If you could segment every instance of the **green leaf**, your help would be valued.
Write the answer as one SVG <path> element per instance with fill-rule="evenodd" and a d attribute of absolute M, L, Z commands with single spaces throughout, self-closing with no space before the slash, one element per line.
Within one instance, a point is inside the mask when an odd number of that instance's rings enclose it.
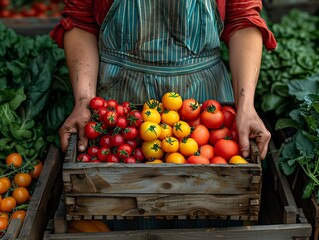
<path fill-rule="evenodd" d="M 281 159 L 278 163 L 280 168 L 285 175 L 288 176 L 295 172 L 296 168 L 297 165 L 291 165 L 293 166 L 288 165 L 288 163 L 284 160 Z"/>
<path fill-rule="evenodd" d="M 298 131 L 296 135 L 295 141 L 296 143 L 296 147 L 299 151 L 301 156 L 307 156 L 307 158 L 314 158 L 315 154 L 314 150 L 314 146 L 312 142 L 306 137 L 303 135 L 301 131 Z"/>
<path fill-rule="evenodd" d="M 303 199 L 307 199 L 311 197 L 314 190 L 315 184 L 313 181 L 308 181 L 303 191 L 302 198 Z"/>
<path fill-rule="evenodd" d="M 24 93 L 24 88 L 22 87 L 17 90 L 15 95 L 13 99 L 9 102 L 10 107 L 12 110 L 16 110 L 26 98 L 26 95 Z"/>
<path fill-rule="evenodd" d="M 270 94 L 265 95 L 262 100 L 262 104 L 261 106 L 263 111 L 266 112 L 270 111 L 275 110 L 281 105 L 285 102 L 285 99 L 277 95 L 268 93 Z"/>
<path fill-rule="evenodd" d="M 275 129 L 276 131 L 286 128 L 293 128 L 298 129 L 299 127 L 299 125 L 293 120 L 289 118 L 282 118 L 278 120 L 275 125 Z"/>
<path fill-rule="evenodd" d="M 297 100 L 302 101 L 303 101 L 306 95 L 310 93 L 317 93 L 319 90 L 319 81 L 314 81 L 309 78 L 308 80 L 302 79 L 304 80 L 293 80 L 288 83 L 289 94 L 296 97 Z"/>

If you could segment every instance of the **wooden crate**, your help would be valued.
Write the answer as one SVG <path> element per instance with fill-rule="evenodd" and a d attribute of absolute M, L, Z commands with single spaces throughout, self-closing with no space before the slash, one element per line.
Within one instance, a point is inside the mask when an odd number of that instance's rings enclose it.
<path fill-rule="evenodd" d="M 52 145 L 49 149 L 46 159 L 44 161 L 43 169 L 38 179 L 37 183 L 28 207 L 25 220 L 23 222 L 19 219 L 13 219 L 10 223 L 6 232 L 2 239 L 3 240 L 10 240 L 14 239 L 21 240 L 39 240 L 43 238 L 43 234 L 50 217 L 53 216 L 58 205 L 62 190 L 62 174 L 61 176 L 62 162 L 63 158 L 59 150 Z"/>
<path fill-rule="evenodd" d="M 68 220 L 64 200 L 61 200 L 59 208 L 56 212 L 54 218 L 54 226 L 46 231 L 43 238 L 45 240 L 55 240 L 68 239 L 72 240 L 81 239 L 101 239 L 120 240 L 124 239 L 131 240 L 145 240 L 158 239 L 173 240 L 180 239 L 191 240 L 199 238 L 204 240 L 213 239 L 228 239 L 289 240 L 306 240 L 310 238 L 311 234 L 311 226 L 308 222 L 303 213 L 297 206 L 287 180 L 285 176 L 280 172 L 276 162 L 276 156 L 271 154 L 269 159 L 267 158 L 268 167 L 263 172 L 263 176 L 261 206 L 258 221 L 245 221 L 241 224 L 237 226 L 234 224 L 217 226 L 214 219 L 205 225 L 201 222 L 196 226 L 172 228 L 166 226 L 165 230 L 161 225 L 149 227 L 148 224 L 143 224 L 144 227 L 136 228 L 123 224 L 121 226 L 121 220 L 130 219 L 133 217 L 122 217 L 119 219 L 110 219 L 105 216 L 94 216 L 91 218 L 103 219 L 114 231 L 107 233 L 66 233 Z M 184 219 L 178 219 L 179 222 Z"/>
<path fill-rule="evenodd" d="M 66 209 L 66 216 L 68 220 L 75 219 L 91 218 L 95 216 L 143 217 L 156 216 L 168 216 L 191 217 L 204 216 L 227 219 L 225 218 L 257 221 L 259 212 L 261 188 L 262 171 L 257 146 L 252 144 L 252 155 L 250 164 L 238 165 L 229 165 L 155 164 L 141 164 L 83 163 L 76 162 L 76 135 L 73 135 L 70 141 L 70 147 L 66 155 L 63 170 L 64 197 Z"/>

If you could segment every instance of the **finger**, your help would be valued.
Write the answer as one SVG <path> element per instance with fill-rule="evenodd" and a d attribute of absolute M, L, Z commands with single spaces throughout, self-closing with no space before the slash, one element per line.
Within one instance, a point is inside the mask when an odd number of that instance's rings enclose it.
<path fill-rule="evenodd" d="M 79 126 L 78 133 L 78 151 L 80 152 L 84 152 L 87 148 L 88 144 L 88 140 L 86 136 L 85 135 L 84 130 L 84 126 L 80 127 Z"/>
<path fill-rule="evenodd" d="M 265 159 L 266 155 L 267 155 L 269 142 L 271 138 L 271 135 L 269 131 L 267 130 L 266 130 L 263 132 L 258 134 L 255 139 L 256 139 L 257 146 L 259 150 L 260 154 L 260 156 L 261 160 Z"/>
<path fill-rule="evenodd" d="M 59 130 L 60 142 L 62 152 L 66 153 L 68 146 L 70 137 L 72 133 L 69 128 L 65 127 L 63 127 Z"/>
<path fill-rule="evenodd" d="M 250 153 L 250 146 L 249 139 L 249 135 L 247 131 L 243 131 L 243 130 L 238 132 L 239 136 L 239 141 L 240 149 L 242 156 L 246 158 L 247 157 L 249 157 Z"/>

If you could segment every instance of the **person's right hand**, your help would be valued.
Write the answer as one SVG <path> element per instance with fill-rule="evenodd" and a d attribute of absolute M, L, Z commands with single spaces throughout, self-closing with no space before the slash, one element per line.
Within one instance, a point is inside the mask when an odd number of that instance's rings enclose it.
<path fill-rule="evenodd" d="M 75 105 L 72 112 L 62 125 L 59 131 L 61 148 L 63 152 L 66 152 L 71 134 L 76 133 L 78 133 L 78 151 L 83 153 L 86 149 L 88 144 L 88 140 L 84 133 L 84 129 L 85 125 L 89 120 L 90 122 L 91 114 L 91 113 L 88 107 L 88 102 L 82 102 L 80 103 Z"/>

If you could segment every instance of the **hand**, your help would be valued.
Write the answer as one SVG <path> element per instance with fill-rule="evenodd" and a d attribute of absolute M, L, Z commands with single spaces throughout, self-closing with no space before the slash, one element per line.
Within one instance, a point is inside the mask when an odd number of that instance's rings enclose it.
<path fill-rule="evenodd" d="M 86 149 L 88 144 L 88 140 L 86 137 L 84 133 L 84 127 L 86 123 L 90 120 L 91 116 L 91 114 L 87 103 L 83 102 L 83 103 L 79 104 L 74 107 L 72 112 L 68 118 L 65 121 L 59 131 L 60 138 L 61 148 L 63 152 L 66 152 L 71 134 L 76 133 L 78 133 L 78 151 L 83 153 Z"/>
<path fill-rule="evenodd" d="M 243 157 L 248 157 L 250 154 L 250 148 L 249 139 L 255 139 L 259 150 L 261 159 L 265 159 L 268 150 L 268 146 L 271 136 L 270 132 L 268 131 L 263 122 L 258 115 L 255 109 L 251 109 L 248 111 L 237 111 L 236 120 L 236 127 L 238 131 L 239 137 L 239 141 L 240 147 Z"/>

